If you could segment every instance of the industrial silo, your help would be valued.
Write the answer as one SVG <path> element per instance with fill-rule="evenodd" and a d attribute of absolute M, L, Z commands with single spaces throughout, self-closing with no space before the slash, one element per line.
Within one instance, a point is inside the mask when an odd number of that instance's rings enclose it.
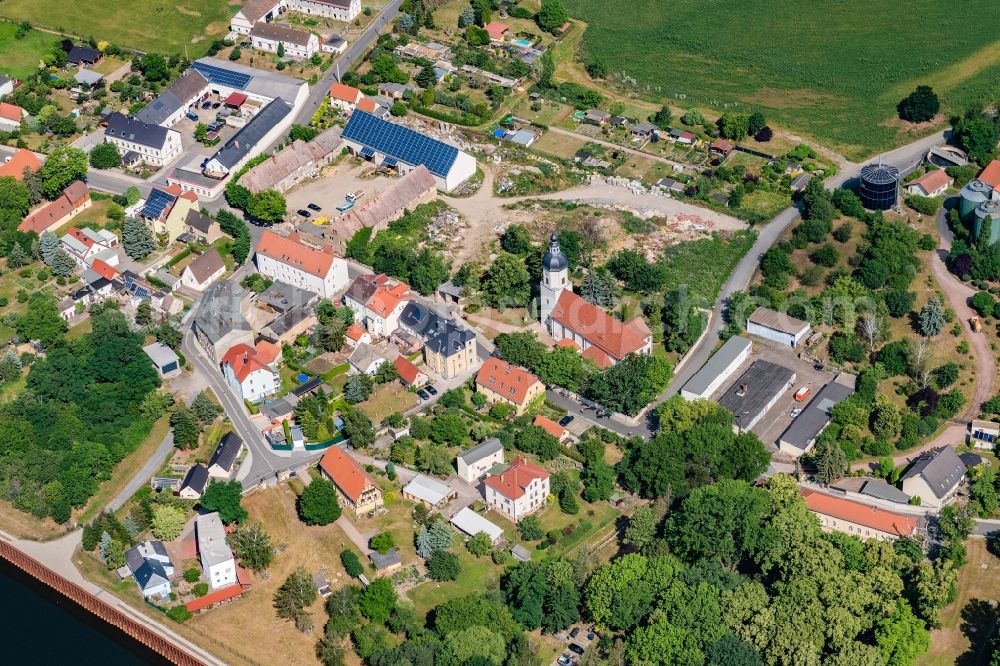
<path fill-rule="evenodd" d="M 896 206 L 898 202 L 900 173 L 897 167 L 880 163 L 870 164 L 863 167 L 860 174 L 860 187 L 859 192 L 860 198 L 865 208 L 872 210 L 887 210 Z"/>
<path fill-rule="evenodd" d="M 992 191 L 992 187 L 979 179 L 973 179 L 963 187 L 960 194 L 959 209 L 959 214 L 962 220 L 967 223 L 974 223 L 975 211 L 983 204 L 987 202 L 991 199 Z"/>
<path fill-rule="evenodd" d="M 978 239 L 982 231 L 983 220 L 989 216 L 991 223 L 990 236 L 988 242 L 989 246 L 995 244 L 1000 240 L 1000 200 L 985 201 L 977 208 L 973 211 L 973 232 L 974 238 Z"/>

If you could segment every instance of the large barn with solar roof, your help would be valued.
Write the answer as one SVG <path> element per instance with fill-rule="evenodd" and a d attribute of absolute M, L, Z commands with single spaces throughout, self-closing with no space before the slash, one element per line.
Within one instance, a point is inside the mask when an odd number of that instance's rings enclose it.
<path fill-rule="evenodd" d="M 453 146 L 399 124 L 386 121 L 360 110 L 354 110 L 342 134 L 345 145 L 354 154 L 378 165 L 397 170 L 402 175 L 423 164 L 434 177 L 440 190 L 450 192 L 474 176 L 476 169 L 475 159 L 467 153 Z"/>

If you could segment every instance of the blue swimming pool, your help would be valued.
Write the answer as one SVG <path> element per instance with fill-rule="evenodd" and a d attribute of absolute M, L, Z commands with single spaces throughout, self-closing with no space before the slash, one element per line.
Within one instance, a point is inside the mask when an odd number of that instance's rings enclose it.
<path fill-rule="evenodd" d="M 524 48 L 529 48 L 532 46 L 532 42 L 528 40 L 522 39 L 515 40 L 511 43 L 520 46 Z"/>

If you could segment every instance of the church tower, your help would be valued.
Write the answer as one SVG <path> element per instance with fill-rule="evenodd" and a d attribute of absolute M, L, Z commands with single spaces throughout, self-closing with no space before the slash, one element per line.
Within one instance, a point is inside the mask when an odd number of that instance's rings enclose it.
<path fill-rule="evenodd" d="M 540 322 L 547 328 L 551 328 L 549 318 L 562 291 L 566 289 L 572 289 L 568 274 L 568 262 L 566 257 L 561 251 L 558 241 L 557 235 L 554 231 L 551 236 L 549 250 L 542 258 L 542 280 L 540 286 Z"/>

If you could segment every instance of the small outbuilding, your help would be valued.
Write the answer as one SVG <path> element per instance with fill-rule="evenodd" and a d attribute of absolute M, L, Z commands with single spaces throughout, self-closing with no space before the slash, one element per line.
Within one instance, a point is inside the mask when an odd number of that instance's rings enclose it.
<path fill-rule="evenodd" d="M 430 508 L 440 508 L 457 497 L 457 492 L 446 484 L 422 474 L 418 474 L 403 487 L 402 492 L 404 499 L 422 503 Z"/>
<path fill-rule="evenodd" d="M 178 372 L 180 367 L 178 355 L 168 346 L 160 342 L 156 342 L 144 347 L 143 350 L 153 363 L 161 377 L 166 377 Z"/>
<path fill-rule="evenodd" d="M 453 516 L 450 522 L 456 529 L 470 537 L 475 536 L 481 532 L 486 533 L 490 539 L 491 543 L 495 543 L 503 537 L 503 530 L 501 528 L 469 508 L 465 507 Z"/>
<path fill-rule="evenodd" d="M 782 313 L 760 306 L 747 318 L 746 329 L 749 334 L 784 344 L 791 347 L 797 347 L 808 335 L 811 330 L 811 325 L 807 322 L 794 318 L 786 313 Z"/>
<path fill-rule="evenodd" d="M 377 575 L 387 575 L 401 568 L 402 564 L 398 551 L 394 548 L 390 548 L 385 554 L 380 553 L 376 551 L 371 552 L 368 556 L 375 569 Z"/>

